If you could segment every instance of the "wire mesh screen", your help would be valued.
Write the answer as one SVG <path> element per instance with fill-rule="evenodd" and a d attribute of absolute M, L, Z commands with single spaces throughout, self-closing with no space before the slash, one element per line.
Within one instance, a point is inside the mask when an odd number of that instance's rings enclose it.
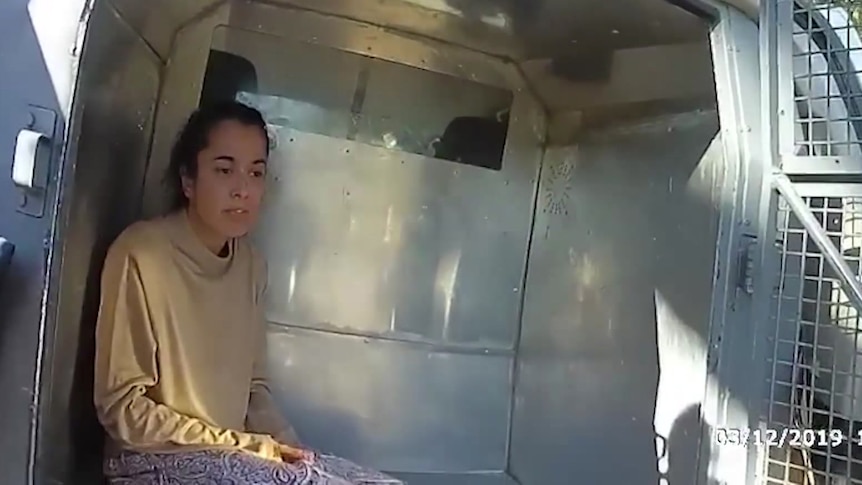
<path fill-rule="evenodd" d="M 862 42 L 857 20 L 862 16 L 862 0 L 805 1 L 801 0 L 792 3 L 794 25 L 792 50 L 793 56 L 792 64 L 796 110 L 794 129 L 795 156 L 847 156 L 862 153 L 856 144 L 862 131 L 862 90 L 860 86 L 860 71 L 862 67 Z"/>
<path fill-rule="evenodd" d="M 777 234 L 781 255 L 781 277 L 773 301 L 773 315 L 777 324 L 773 342 L 765 421 L 771 430 L 793 429 L 804 433 L 788 435 L 783 441 L 776 436 L 759 438 L 766 449 L 762 484 L 862 484 L 862 433 L 862 344 L 859 315 L 841 288 L 840 282 L 821 252 L 784 201 L 780 199 Z M 855 272 L 859 274 L 862 239 L 862 198 L 838 197 L 807 197 L 806 201 L 817 219 Z"/>

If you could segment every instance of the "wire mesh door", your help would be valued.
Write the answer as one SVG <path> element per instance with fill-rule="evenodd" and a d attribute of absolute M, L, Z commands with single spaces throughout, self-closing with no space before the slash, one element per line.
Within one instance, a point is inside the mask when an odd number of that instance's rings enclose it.
<path fill-rule="evenodd" d="M 838 274 L 786 199 L 779 199 L 776 229 L 780 251 L 780 280 L 771 305 L 774 327 L 771 346 L 768 404 L 766 411 L 769 430 L 796 430 L 782 439 L 779 435 L 760 438 L 767 449 L 764 458 L 766 483 L 818 484 L 862 483 L 862 449 L 850 442 L 862 439 L 857 422 L 862 423 L 862 357 L 862 341 L 859 330 L 859 315 Z M 862 189 L 815 184 L 798 184 L 796 190 L 832 244 L 839 248 L 845 261 L 854 273 L 858 274 L 862 244 Z M 857 478 L 861 482 L 851 482 L 849 478 Z"/>
<path fill-rule="evenodd" d="M 757 484 L 862 484 L 862 340 L 860 336 L 860 310 L 862 306 L 862 286 L 859 282 L 862 239 L 862 154 L 859 143 L 862 125 L 862 39 L 857 19 L 862 18 L 862 0 L 764 0 L 761 20 L 767 101 L 765 115 L 771 205 L 767 205 L 765 240 L 775 240 L 777 251 L 768 251 L 770 263 L 764 264 L 763 277 L 777 279 L 768 303 L 766 361 L 768 370 L 766 391 L 761 408 L 761 434 L 757 436 L 759 470 Z"/>

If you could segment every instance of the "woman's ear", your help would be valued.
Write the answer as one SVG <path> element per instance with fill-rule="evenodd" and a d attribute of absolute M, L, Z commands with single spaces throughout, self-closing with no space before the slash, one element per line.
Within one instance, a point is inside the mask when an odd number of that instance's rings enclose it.
<path fill-rule="evenodd" d="M 194 192 L 194 179 L 188 175 L 187 170 L 181 168 L 180 175 L 182 189 L 183 193 L 187 199 L 191 200 L 193 196 Z"/>

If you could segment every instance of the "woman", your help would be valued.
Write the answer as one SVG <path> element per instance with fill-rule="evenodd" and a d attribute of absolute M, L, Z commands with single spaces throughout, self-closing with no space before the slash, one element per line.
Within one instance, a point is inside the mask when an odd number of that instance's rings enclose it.
<path fill-rule="evenodd" d="M 172 151 L 169 175 L 175 209 L 167 216 L 131 225 L 112 244 L 103 269 L 101 301 L 96 336 L 95 401 L 99 418 L 110 437 L 104 470 L 110 483 L 137 484 L 352 484 L 401 483 L 380 473 L 363 469 L 345 460 L 301 449 L 291 427 L 281 418 L 265 381 L 265 331 L 261 299 L 266 283 L 266 264 L 244 238 L 257 218 L 264 190 L 269 148 L 265 122 L 259 112 L 236 102 L 201 108 L 190 117 Z"/>

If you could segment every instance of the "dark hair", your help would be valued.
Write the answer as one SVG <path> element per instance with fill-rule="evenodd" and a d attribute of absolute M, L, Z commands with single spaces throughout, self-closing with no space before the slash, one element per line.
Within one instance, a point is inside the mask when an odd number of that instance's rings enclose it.
<path fill-rule="evenodd" d="M 174 210 L 188 206 L 188 200 L 183 192 L 182 181 L 183 176 L 194 178 L 197 174 L 197 155 L 208 146 L 210 133 L 216 125 L 224 121 L 233 120 L 245 125 L 259 127 L 264 136 L 266 143 L 268 156 L 270 143 L 265 121 L 261 113 L 256 109 L 235 101 L 226 101 L 202 106 L 191 114 L 182 130 L 180 131 L 172 148 L 168 170 L 165 176 L 165 182 L 168 187 L 170 199 L 170 208 Z"/>

